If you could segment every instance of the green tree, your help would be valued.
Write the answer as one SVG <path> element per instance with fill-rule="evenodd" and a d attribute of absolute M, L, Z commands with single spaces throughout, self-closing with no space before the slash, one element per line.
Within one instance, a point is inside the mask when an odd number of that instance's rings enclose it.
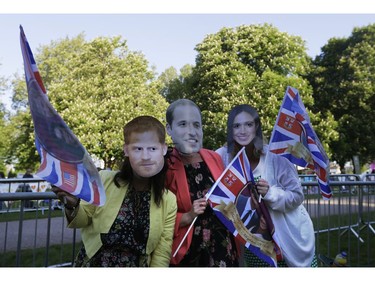
<path fill-rule="evenodd" d="M 311 111 L 314 101 L 312 97 L 312 90 L 306 77 L 310 70 L 311 60 L 306 53 L 305 43 L 300 37 L 289 35 L 268 24 L 262 25 L 244 25 L 234 28 L 223 28 L 218 33 L 208 35 L 196 48 L 197 53 L 196 65 L 191 76 L 193 83 L 188 96 L 200 106 L 203 116 L 205 137 L 204 146 L 214 149 L 224 144 L 226 137 L 226 122 L 228 113 L 234 105 L 245 103 L 249 104 L 257 108 L 261 118 L 265 137 L 269 140 L 287 85 L 297 88 L 308 111 L 314 127 L 328 153 L 328 142 L 336 135 L 327 133 L 328 129 L 334 130 L 335 124 L 332 118 L 328 118 L 325 123 L 318 123 L 320 115 Z"/>
<path fill-rule="evenodd" d="M 30 113 L 28 108 L 24 110 L 20 110 L 15 114 L 11 114 L 9 123 L 7 127 L 7 131 L 8 137 L 10 141 L 8 145 L 7 156 L 7 163 L 11 163 L 15 165 L 16 171 L 23 171 L 30 167 L 34 170 L 36 169 L 37 165 L 40 161 L 40 158 L 35 147 L 34 127 L 31 118 Z"/>
<path fill-rule="evenodd" d="M 2 132 L 0 135 L 0 171 L 5 173 L 5 167 L 7 150 L 9 139 L 5 133 L 6 129 L 7 121 L 7 116 L 8 114 L 4 103 L 3 102 L 3 98 L 1 98 L 0 105 L 0 131 Z M 0 77 L 0 96 L 5 96 L 7 88 L 7 79 L 4 77 Z M 1 63 L 0 66 L 1 68 Z"/>
<path fill-rule="evenodd" d="M 164 96 L 169 103 L 181 98 L 188 98 L 188 95 L 191 91 L 193 83 L 193 75 L 192 77 L 193 66 L 189 64 L 185 64 L 180 70 L 180 74 L 178 74 L 176 69 L 173 66 L 167 69 L 160 75 L 158 79 L 161 83 L 163 85 L 160 94 Z"/>
<path fill-rule="evenodd" d="M 82 34 L 72 39 L 66 38 L 46 46 L 41 47 L 35 57 L 43 80 L 47 89 L 50 102 L 85 147 L 90 154 L 104 161 L 106 167 L 116 168 L 123 158 L 123 126 L 134 117 L 141 115 L 152 115 L 163 120 L 167 102 L 159 94 L 161 84 L 155 80 L 155 73 L 148 68 L 148 62 L 141 53 L 129 51 L 125 41 L 120 37 L 107 38 L 99 37 L 89 42 L 85 41 Z M 24 137 L 32 138 L 26 129 L 23 129 Z M 28 148 L 35 152 L 35 146 Z M 16 96 L 22 97 L 21 93 Z M 31 122 L 29 128 L 33 127 Z"/>
<path fill-rule="evenodd" d="M 375 98 L 375 23 L 364 27 L 354 28 L 351 35 L 347 38 L 331 38 L 326 45 L 322 47 L 322 53 L 316 57 L 313 63 L 314 69 L 309 77 L 314 90 L 315 107 L 321 111 L 323 117 L 332 114 L 339 124 L 338 128 L 339 138 L 331 144 L 334 158 L 338 161 L 341 166 L 355 155 L 359 156 L 362 163 L 365 163 L 375 158 L 375 147 L 373 143 L 375 136 L 375 123 L 371 121 L 374 119 Z"/>
<path fill-rule="evenodd" d="M 28 106 L 26 84 L 24 79 L 15 74 L 15 75 L 12 81 L 12 89 L 13 93 L 12 98 L 12 112 L 8 114 L 8 120 L 7 125 L 5 128 L 8 141 L 6 151 L 6 164 L 14 164 L 16 171 L 23 171 L 31 166 L 35 170 L 36 166 L 40 159 L 35 147 L 34 140 L 34 127 L 31 119 L 31 115 Z"/>

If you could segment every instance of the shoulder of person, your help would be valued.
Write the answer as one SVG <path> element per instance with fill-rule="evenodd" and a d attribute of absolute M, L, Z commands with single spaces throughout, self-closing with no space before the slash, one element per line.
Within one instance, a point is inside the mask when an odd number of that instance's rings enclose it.
<path fill-rule="evenodd" d="M 99 174 L 103 184 L 104 186 L 106 182 L 107 183 L 113 180 L 115 176 L 118 172 L 119 171 L 106 170 L 102 170 L 98 172 L 100 173 Z"/>
<path fill-rule="evenodd" d="M 167 157 L 168 161 L 173 163 L 173 162 L 177 160 L 181 161 L 180 155 L 178 151 L 175 147 L 169 147 L 167 153 Z"/>
<path fill-rule="evenodd" d="M 215 152 L 221 155 L 225 155 L 223 154 L 228 153 L 228 151 L 227 146 L 223 146 L 215 150 Z"/>
<path fill-rule="evenodd" d="M 208 155 L 212 157 L 212 158 L 219 159 L 217 158 L 221 159 L 220 155 L 215 151 L 213 150 L 202 148 L 199 152 L 202 156 L 203 157 L 208 156 Z"/>
<path fill-rule="evenodd" d="M 204 153 L 211 154 L 217 154 L 214 150 L 203 148 L 201 148 L 199 152 L 199 153 L 203 153 L 202 152 Z"/>
<path fill-rule="evenodd" d="M 172 147 L 174 148 L 169 149 L 167 155 L 167 162 L 168 166 L 167 173 L 168 175 L 171 171 L 172 170 L 178 170 L 182 168 L 183 166 L 182 161 L 178 152 L 176 148 Z"/>
<path fill-rule="evenodd" d="M 167 201 L 170 200 L 176 200 L 176 196 L 175 195 L 171 190 L 167 189 L 165 189 L 164 192 L 163 196 L 165 197 Z"/>
<path fill-rule="evenodd" d="M 110 176 L 114 177 L 114 175 L 118 173 L 117 169 L 116 171 L 103 169 L 104 170 L 100 170 L 99 173 L 99 175 L 102 177 L 112 177 Z"/>
<path fill-rule="evenodd" d="M 220 169 L 222 169 L 224 168 L 224 164 L 221 155 L 216 152 L 212 150 L 206 149 L 202 149 L 201 148 L 200 153 L 203 159 L 209 167 L 216 167 Z"/>

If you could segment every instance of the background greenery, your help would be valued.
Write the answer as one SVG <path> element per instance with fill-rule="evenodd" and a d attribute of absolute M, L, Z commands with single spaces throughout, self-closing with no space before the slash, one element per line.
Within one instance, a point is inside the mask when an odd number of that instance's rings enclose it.
<path fill-rule="evenodd" d="M 167 69 L 159 77 L 149 65 L 147 59 L 142 53 L 129 50 L 125 39 L 120 37 L 99 37 L 87 42 L 82 34 L 74 38 L 65 38 L 40 47 L 34 55 L 51 103 L 93 157 L 102 160 L 106 168 L 116 169 L 122 160 L 122 128 L 130 119 L 143 114 L 153 115 L 165 124 L 165 110 L 170 102 L 182 97 L 193 99 L 202 109 L 204 128 L 204 147 L 216 149 L 225 143 L 227 113 L 235 104 L 246 103 L 256 106 L 260 114 L 265 136 L 269 140 L 287 85 L 297 88 L 307 109 L 313 126 L 331 160 L 336 160 L 342 168 L 345 162 L 352 159 L 353 155 L 358 155 L 361 163 L 367 163 L 375 159 L 375 146 L 371 144 L 375 133 L 374 112 L 375 100 L 375 24 L 353 29 L 352 34 L 347 38 L 331 38 L 322 48 L 322 52 L 314 58 L 308 56 L 303 38 L 280 31 L 270 24 L 259 25 L 245 25 L 232 28 L 223 28 L 214 34 L 209 34 L 196 45 L 197 56 L 195 65 L 186 65 L 179 70 L 172 67 Z M 0 77 L 0 96 L 9 88 L 12 92 L 12 111 L 8 112 L 0 102 L 0 171 L 5 171 L 5 164 L 14 164 L 16 171 L 22 172 L 28 167 L 39 167 L 39 158 L 34 143 L 33 125 L 28 106 L 27 94 L 24 77 L 16 76 L 10 80 Z"/>

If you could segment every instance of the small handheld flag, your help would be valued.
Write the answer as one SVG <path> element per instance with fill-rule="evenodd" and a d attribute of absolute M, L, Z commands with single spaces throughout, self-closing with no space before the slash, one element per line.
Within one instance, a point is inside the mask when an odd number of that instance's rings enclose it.
<path fill-rule="evenodd" d="M 281 258 L 281 252 L 275 239 L 275 230 L 267 207 L 255 187 L 255 182 L 250 164 L 244 146 L 233 159 L 222 174 L 209 191 L 206 196 L 215 214 L 233 235 L 252 252 L 260 258 L 272 266 L 277 266 L 277 260 Z"/>

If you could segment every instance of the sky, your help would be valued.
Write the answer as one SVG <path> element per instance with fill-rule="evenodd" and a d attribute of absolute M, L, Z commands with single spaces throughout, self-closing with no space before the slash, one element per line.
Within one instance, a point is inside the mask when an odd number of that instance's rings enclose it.
<path fill-rule="evenodd" d="M 74 9 L 57 6 L 51 7 L 45 4 L 43 9 L 35 9 L 36 4 L 27 9 L 28 2 L 43 2 L 47 3 L 52 1 L 33 0 L 22 3 L 24 8 L 19 10 L 20 5 L 15 4 L 0 13 L 0 77 L 12 77 L 14 73 L 23 74 L 23 64 L 19 41 L 19 24 L 23 27 L 33 53 L 37 54 L 37 48 L 67 37 L 72 38 L 83 32 L 87 41 L 99 36 L 114 36 L 121 35 L 126 41 L 130 51 L 142 51 L 151 66 L 155 66 L 158 73 L 162 73 L 167 67 L 174 66 L 178 71 L 184 64 L 195 64 L 196 52 L 193 48 L 209 34 L 214 34 L 224 27 L 235 27 L 241 25 L 262 24 L 267 23 L 271 24 L 283 32 L 301 37 L 306 42 L 307 52 L 312 58 L 318 55 L 322 46 L 326 44 L 331 37 L 349 37 L 354 27 L 360 27 L 375 23 L 375 9 L 367 3 L 358 10 L 358 4 L 341 11 L 345 4 L 330 8 L 313 10 L 325 1 L 315 0 L 313 6 L 298 7 L 295 10 L 277 6 L 279 2 L 287 4 L 293 0 L 273 2 L 273 8 L 253 5 L 239 8 L 233 8 L 238 0 L 226 1 L 234 5 L 219 5 L 220 1 L 203 0 L 210 5 L 198 9 L 189 5 L 176 7 L 171 4 L 180 1 L 158 1 L 148 2 L 143 6 L 145 0 L 138 0 L 139 6 L 117 7 L 107 10 L 113 0 L 102 1 L 108 3 L 105 7 L 93 5 L 89 7 L 75 5 Z M 6 104 L 10 102 L 10 97 L 2 97 Z M 188 1 L 196 4 L 195 0 Z M 360 5 L 361 0 L 355 2 Z M 89 1 L 95 4 L 96 0 Z"/>

